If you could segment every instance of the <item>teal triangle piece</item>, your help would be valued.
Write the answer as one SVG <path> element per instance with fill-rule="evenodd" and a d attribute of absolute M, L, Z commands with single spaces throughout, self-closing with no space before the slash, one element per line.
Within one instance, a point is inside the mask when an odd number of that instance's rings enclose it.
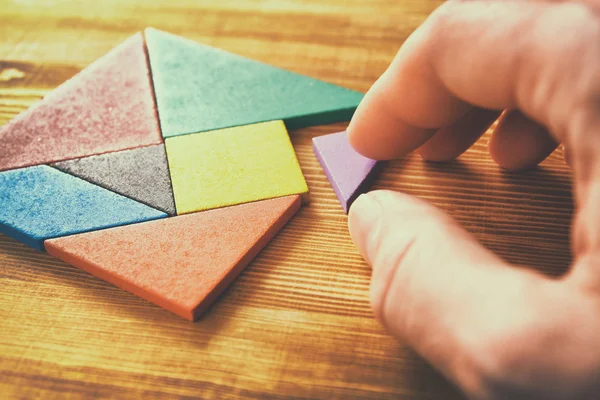
<path fill-rule="evenodd" d="M 163 137 L 168 137 L 275 120 L 284 120 L 288 129 L 292 129 L 349 120 L 363 97 L 362 93 L 324 82 L 208 46 L 171 34 L 148 27 L 145 32 L 159 116 Z"/>

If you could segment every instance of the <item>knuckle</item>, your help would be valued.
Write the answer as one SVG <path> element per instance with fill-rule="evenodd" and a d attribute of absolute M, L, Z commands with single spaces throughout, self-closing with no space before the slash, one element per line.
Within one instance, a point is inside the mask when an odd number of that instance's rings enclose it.
<path fill-rule="evenodd" d="M 420 328 L 412 323 L 415 319 L 413 313 L 419 312 L 416 302 L 419 297 L 418 288 L 423 275 L 438 267 L 423 260 L 423 255 L 430 256 L 432 237 L 437 244 L 443 242 L 448 235 L 454 233 L 458 226 L 448 215 L 429 205 L 422 206 L 395 213 L 406 227 L 399 235 L 397 227 L 389 223 L 381 232 L 382 237 L 394 238 L 380 243 L 375 256 L 372 283 L 370 289 L 370 300 L 376 316 L 386 327 L 392 327 L 406 334 Z M 437 263 L 435 258 L 431 258 L 433 264 Z M 429 265 L 422 265 L 425 261 Z"/>
<path fill-rule="evenodd" d="M 378 249 L 374 265 L 378 266 L 374 269 L 372 283 L 370 289 L 370 297 L 373 308 L 378 319 L 387 325 L 389 318 L 396 318 L 402 314 L 395 304 L 405 304 L 404 302 L 395 302 L 397 287 L 405 287 L 409 283 L 411 274 L 414 269 L 408 260 L 413 252 L 413 245 L 416 239 L 416 233 L 410 233 L 410 234 L 394 243 L 389 243 L 382 246 Z M 388 312 L 389 306 L 392 302 L 394 306 L 393 316 Z M 382 234 L 387 235 L 384 231 Z"/>
<path fill-rule="evenodd" d="M 532 19 L 529 33 L 520 43 L 521 78 L 517 95 L 520 105 L 528 107 L 531 114 L 540 115 L 549 129 L 562 140 L 571 142 L 572 134 L 573 116 L 583 108 L 589 108 L 590 103 L 596 103 L 600 93 L 600 50 L 596 44 L 600 41 L 600 22 L 598 16 L 585 4 L 578 2 L 566 2 L 554 5 Z"/>
<path fill-rule="evenodd" d="M 427 30 L 430 43 L 433 52 L 443 52 L 443 45 L 440 40 L 447 37 L 446 33 L 453 30 L 457 22 L 466 10 L 463 10 L 464 6 L 461 1 L 447 1 L 432 12 L 427 19 L 424 25 Z"/>
<path fill-rule="evenodd" d="M 449 22 L 451 18 L 454 13 L 456 6 L 456 1 L 448 1 L 443 4 L 434 10 L 429 16 L 428 20 L 432 25 L 443 26 Z"/>

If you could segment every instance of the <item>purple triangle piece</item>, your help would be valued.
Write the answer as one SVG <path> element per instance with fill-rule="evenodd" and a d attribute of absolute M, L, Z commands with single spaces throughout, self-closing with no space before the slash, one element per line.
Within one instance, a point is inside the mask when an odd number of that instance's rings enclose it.
<path fill-rule="evenodd" d="M 325 135 L 313 138 L 313 149 L 343 208 L 347 214 L 353 201 L 361 194 L 368 190 L 376 176 L 380 163 L 376 161 L 365 157 L 356 152 L 351 146 L 347 138 L 346 131 L 337 133 Z"/>

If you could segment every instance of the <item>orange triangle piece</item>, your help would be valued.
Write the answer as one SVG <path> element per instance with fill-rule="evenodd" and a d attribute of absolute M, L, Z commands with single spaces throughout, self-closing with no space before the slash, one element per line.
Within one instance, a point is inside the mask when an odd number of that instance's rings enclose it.
<path fill-rule="evenodd" d="M 292 217 L 300 207 L 301 199 L 297 195 L 272 199 L 121 227 L 47 240 L 44 244 L 49 254 L 152 302 L 186 319 L 195 320 L 207 309 L 216 298 Z"/>

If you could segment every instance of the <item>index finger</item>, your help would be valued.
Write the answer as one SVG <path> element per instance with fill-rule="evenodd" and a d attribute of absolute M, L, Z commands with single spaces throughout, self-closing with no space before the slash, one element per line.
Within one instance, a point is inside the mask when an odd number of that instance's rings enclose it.
<path fill-rule="evenodd" d="M 470 1 L 445 3 L 407 40 L 388 69 L 374 85 L 364 98 L 348 128 L 349 140 L 357 151 L 370 158 L 389 159 L 402 156 L 426 142 L 438 128 L 451 124 L 464 115 L 474 106 L 490 109 L 520 108 L 528 117 L 544 125 L 559 136 L 564 135 L 566 125 L 576 104 L 581 98 L 581 83 L 585 78 L 585 71 L 577 70 L 571 64 L 586 52 L 581 45 L 587 42 L 580 36 L 589 34 L 596 24 L 589 24 L 591 12 L 584 3 L 552 3 L 538 2 Z"/>

